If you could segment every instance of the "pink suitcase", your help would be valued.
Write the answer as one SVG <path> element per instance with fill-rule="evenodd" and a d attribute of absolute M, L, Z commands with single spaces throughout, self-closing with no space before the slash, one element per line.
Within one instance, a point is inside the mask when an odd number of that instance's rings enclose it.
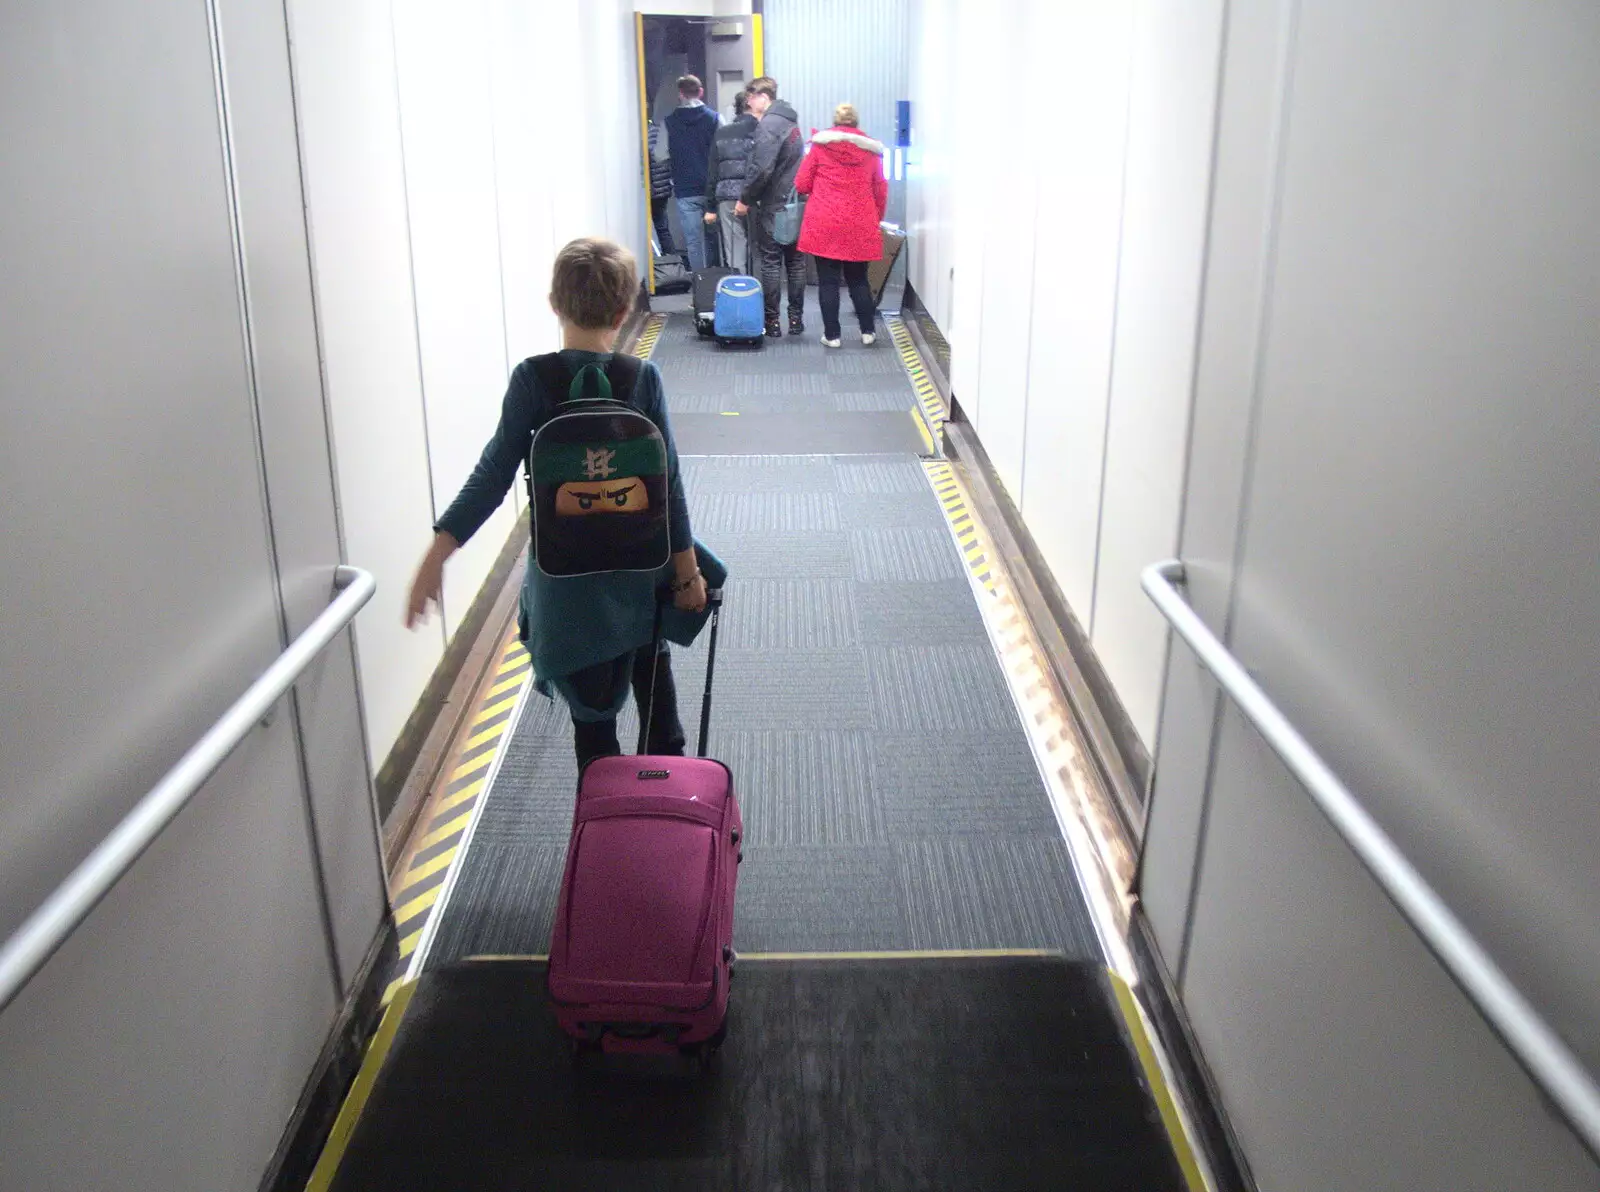
<path fill-rule="evenodd" d="M 743 825 L 729 769 L 705 756 L 720 600 L 717 593 L 712 608 L 698 757 L 621 756 L 596 759 L 580 776 L 573 830 L 556 915 L 548 967 L 549 991 L 559 1025 L 574 1039 L 577 1051 L 681 1052 L 707 1057 L 723 1040 L 733 959 L 732 926 Z"/>

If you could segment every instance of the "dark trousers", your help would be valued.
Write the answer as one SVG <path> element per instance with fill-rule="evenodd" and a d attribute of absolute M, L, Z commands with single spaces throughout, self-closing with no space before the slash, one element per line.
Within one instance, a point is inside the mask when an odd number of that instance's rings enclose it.
<path fill-rule="evenodd" d="M 806 285 L 805 256 L 795 246 L 778 244 L 773 235 L 777 209 L 757 208 L 751 211 L 748 223 L 751 254 L 762 286 L 767 323 L 778 322 L 782 286 L 787 285 L 789 315 L 792 320 L 802 318 Z"/>
<path fill-rule="evenodd" d="M 868 263 L 860 261 L 840 261 L 820 256 L 815 257 L 819 286 L 819 297 L 825 337 L 830 340 L 840 339 L 841 329 L 839 320 L 841 275 L 848 288 L 861 331 L 864 335 L 874 333 L 876 309 L 868 280 Z"/>
<path fill-rule="evenodd" d="M 577 672 L 567 677 L 577 699 L 592 708 L 608 707 L 625 671 L 631 672 L 630 683 L 641 721 L 651 707 L 650 692 L 652 661 L 649 646 L 606 662 Z M 678 713 L 676 690 L 668 650 L 662 649 L 655 672 L 655 696 L 646 751 L 654 755 L 683 756 L 687 739 Z M 590 761 L 598 757 L 618 755 L 622 752 L 615 717 L 586 723 L 573 717 L 575 748 L 579 772 Z"/>
<path fill-rule="evenodd" d="M 659 248 L 663 256 L 674 252 L 668 214 L 668 205 L 672 197 L 669 193 L 661 196 L 652 195 L 651 204 L 652 219 L 659 243 Z"/>

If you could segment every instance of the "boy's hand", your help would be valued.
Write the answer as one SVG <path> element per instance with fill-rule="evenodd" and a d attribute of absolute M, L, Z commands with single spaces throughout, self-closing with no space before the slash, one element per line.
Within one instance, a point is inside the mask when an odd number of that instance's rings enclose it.
<path fill-rule="evenodd" d="M 441 603 L 442 578 L 444 562 L 457 548 L 455 541 L 449 535 L 439 532 L 418 568 L 409 593 L 404 623 L 409 630 L 426 620 L 429 603 L 437 606 Z"/>
<path fill-rule="evenodd" d="M 706 212 L 704 216 L 704 223 L 711 224 L 717 222 L 718 217 L 715 212 Z"/>
<path fill-rule="evenodd" d="M 734 210 L 735 215 L 742 217 L 746 216 L 749 210 L 748 206 L 741 200 L 736 202 Z"/>
<path fill-rule="evenodd" d="M 681 611 L 697 612 L 705 608 L 708 597 L 708 590 L 703 575 L 696 574 L 687 585 L 674 593 L 674 606 Z"/>

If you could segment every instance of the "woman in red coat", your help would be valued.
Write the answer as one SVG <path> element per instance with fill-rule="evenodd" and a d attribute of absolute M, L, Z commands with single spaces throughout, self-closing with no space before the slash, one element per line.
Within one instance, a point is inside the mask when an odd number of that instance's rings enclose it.
<path fill-rule="evenodd" d="M 797 248 L 816 257 L 821 309 L 824 323 L 823 344 L 830 348 L 840 348 L 839 291 L 841 277 L 847 283 L 865 345 L 875 341 L 875 306 L 867 279 L 867 263 L 882 258 L 882 241 L 879 226 L 887 204 L 888 186 L 882 169 L 883 144 L 861 133 L 855 106 L 844 102 L 835 109 L 833 128 L 816 134 L 795 178 L 796 190 L 809 195 Z"/>

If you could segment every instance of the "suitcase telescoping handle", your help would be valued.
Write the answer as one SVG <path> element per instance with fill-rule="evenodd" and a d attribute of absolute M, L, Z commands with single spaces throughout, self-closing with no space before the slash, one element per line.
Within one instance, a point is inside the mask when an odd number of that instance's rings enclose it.
<path fill-rule="evenodd" d="M 723 591 L 719 588 L 708 590 L 706 607 L 709 611 L 709 625 L 708 654 L 697 753 L 702 758 L 707 755 L 712 692 L 718 632 L 723 602 Z M 653 715 L 661 645 L 661 620 L 667 599 L 657 601 L 652 638 L 653 652 L 648 703 L 642 713 L 637 753 L 644 755 L 647 751 L 650 727 Z"/>

